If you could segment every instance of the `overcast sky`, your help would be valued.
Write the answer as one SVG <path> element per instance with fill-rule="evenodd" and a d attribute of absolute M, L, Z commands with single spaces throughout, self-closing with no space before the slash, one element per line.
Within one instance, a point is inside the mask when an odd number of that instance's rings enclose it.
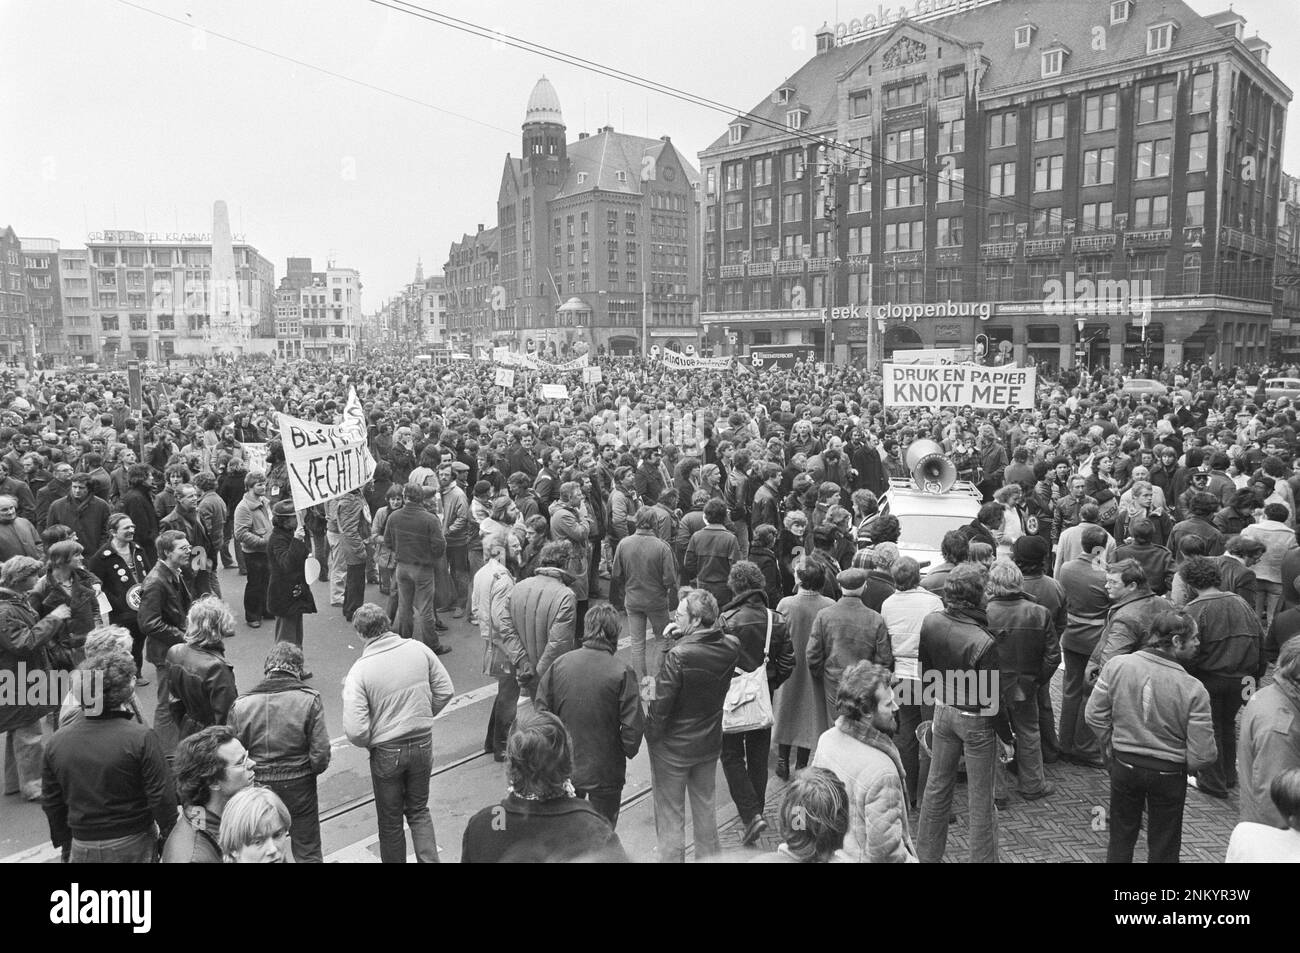
<path fill-rule="evenodd" d="M 58 238 L 65 246 L 81 246 L 88 231 L 107 229 L 208 232 L 215 198 L 229 203 L 232 227 L 273 261 L 278 281 L 288 256 L 308 256 L 321 268 L 328 257 L 362 272 L 364 309 L 370 313 L 413 277 L 417 257 L 422 256 L 426 274 L 441 271 L 450 242 L 481 223 L 492 226 L 503 156 L 519 153 L 524 105 L 537 78 L 545 73 L 558 89 L 570 138 L 605 124 L 637 135 L 669 135 L 690 160 L 723 131 L 730 116 L 387 9 L 366 0 L 128 0 L 183 22 L 179 25 L 116 0 L 0 0 L 0 224 L 12 224 L 22 236 Z M 510 0 L 420 0 L 426 7 L 748 110 L 811 56 L 816 27 L 876 11 L 875 0 L 652 0 Z M 1297 0 L 1236 0 L 1235 9 L 1273 46 L 1271 66 L 1288 86 L 1300 93 L 1300 57 L 1288 46 Z M 1287 170 L 1300 171 L 1300 123 L 1288 122 Z M 322 67 L 381 89 L 367 88 L 296 65 L 283 57 Z M 1227 0 L 1189 0 L 1204 15 L 1226 8 Z"/>

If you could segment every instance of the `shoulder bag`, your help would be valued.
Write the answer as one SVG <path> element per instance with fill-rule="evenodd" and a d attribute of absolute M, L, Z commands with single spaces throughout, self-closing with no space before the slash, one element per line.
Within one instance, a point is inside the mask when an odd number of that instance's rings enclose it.
<path fill-rule="evenodd" d="M 767 624 L 763 660 L 753 672 L 744 672 L 737 667 L 723 705 L 723 733 L 736 734 L 771 727 L 774 721 L 771 699 L 767 676 L 767 666 L 773 623 L 773 613 L 767 608 Z"/>

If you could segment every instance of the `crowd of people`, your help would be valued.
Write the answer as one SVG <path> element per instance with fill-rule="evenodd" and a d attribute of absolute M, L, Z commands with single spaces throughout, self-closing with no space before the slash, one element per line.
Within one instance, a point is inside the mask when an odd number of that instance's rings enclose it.
<path fill-rule="evenodd" d="M 408 825 L 418 861 L 438 860 L 428 799 L 434 718 L 455 693 L 446 667 L 448 619 L 467 620 L 481 634 L 483 674 L 497 680 L 482 748 L 506 765 L 507 797 L 471 818 L 461 850 L 465 861 L 627 859 L 616 832 L 629 760 L 648 747 L 659 861 L 683 861 L 688 800 L 696 858 L 720 854 L 715 787 L 720 764 L 748 846 L 761 842 L 770 775 L 787 783 L 777 823 L 780 861 L 941 862 L 958 783 L 965 777 L 971 861 L 998 859 L 998 815 L 1055 793 L 1044 766 L 1060 761 L 1110 773 L 1108 861 L 1131 862 L 1144 815 L 1150 861 L 1178 861 L 1188 789 L 1241 805 L 1228 859 L 1300 859 L 1300 557 L 1295 510 L 1300 460 L 1296 407 L 1263 391 L 1266 369 L 1167 368 L 1165 396 L 1124 393 L 1122 375 L 1098 371 L 1040 380 L 1033 410 L 883 407 L 880 378 L 846 366 L 690 373 L 635 359 L 601 359 L 603 381 L 579 386 L 576 375 L 519 372 L 516 388 L 496 387 L 491 365 L 463 361 L 444 367 L 379 353 L 351 367 L 228 361 L 152 373 L 140 409 L 128 407 L 125 374 L 79 372 L 5 381 L 0 413 L 0 671 L 65 673 L 72 688 L 61 706 L 2 698 L 6 792 L 41 801 L 65 860 L 109 862 L 320 862 L 317 779 L 331 763 L 323 704 L 308 665 L 315 584 L 365 641 L 342 691 L 346 737 L 368 751 L 383 861 L 405 861 Z M 354 391 L 367 417 L 374 477 L 364 486 L 302 511 L 295 506 L 276 416 L 336 423 Z M 908 556 L 907 530 L 884 504 L 892 480 L 907 479 L 906 447 L 919 438 L 934 439 L 984 500 L 975 519 L 946 533 L 935 566 Z M 223 646 L 241 623 L 276 626 L 261 683 L 237 686 Z M 222 572 L 246 576 L 241 608 L 222 601 Z M 570 380 L 568 401 L 541 400 L 535 382 Z M 143 712 L 134 692 L 153 674 L 156 710 Z M 1063 666 L 1059 714 L 1049 683 Z"/>

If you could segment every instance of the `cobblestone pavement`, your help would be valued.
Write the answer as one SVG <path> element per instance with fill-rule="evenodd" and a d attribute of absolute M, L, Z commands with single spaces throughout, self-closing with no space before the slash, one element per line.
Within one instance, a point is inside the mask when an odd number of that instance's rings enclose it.
<path fill-rule="evenodd" d="M 1057 788 L 1052 796 L 1028 803 L 1012 792 L 1008 807 L 998 813 L 999 855 L 1000 862 L 1105 862 L 1108 835 L 1109 779 L 1107 771 L 1059 763 L 1046 766 L 1047 779 Z M 1222 863 L 1230 834 L 1238 818 L 1238 795 L 1234 788 L 1227 800 L 1217 800 L 1189 787 L 1184 814 L 1181 863 Z M 754 847 L 744 848 L 739 845 L 743 827 L 735 817 L 719 830 L 725 858 L 735 861 L 743 855 L 775 850 L 780 841 L 777 825 L 778 810 L 786 785 L 773 777 L 767 793 L 765 816 L 771 826 Z M 944 862 L 965 862 L 969 848 L 965 783 L 957 783 L 952 807 L 958 821 L 950 826 Z M 1146 862 L 1145 824 L 1134 853 L 1134 862 Z M 1052 686 L 1054 708 L 1059 722 L 1061 678 L 1059 672 Z M 913 811 L 910 820 L 914 839 L 920 815 Z"/>

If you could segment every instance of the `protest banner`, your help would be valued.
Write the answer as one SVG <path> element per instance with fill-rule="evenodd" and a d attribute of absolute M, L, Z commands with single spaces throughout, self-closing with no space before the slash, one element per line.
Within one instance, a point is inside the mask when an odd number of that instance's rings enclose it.
<path fill-rule="evenodd" d="M 267 457 L 267 443 L 250 443 L 240 443 L 247 472 L 260 471 L 264 474 L 268 472 Z"/>
<path fill-rule="evenodd" d="M 495 375 L 495 385 L 500 387 L 509 388 L 513 388 L 515 371 L 511 368 L 497 367 Z"/>
<path fill-rule="evenodd" d="M 675 351 L 664 349 L 660 354 L 654 355 L 660 358 L 665 366 L 674 369 L 683 369 L 690 370 L 699 369 L 722 370 L 730 368 L 732 363 L 731 358 L 723 357 L 707 358 L 685 355 Z"/>
<path fill-rule="evenodd" d="M 541 384 L 541 398 L 545 400 L 567 400 L 569 396 L 567 385 L 562 384 Z"/>
<path fill-rule="evenodd" d="M 591 384 L 600 383 L 603 379 L 601 368 L 588 366 L 582 369 L 582 378 L 584 384 Z"/>
<path fill-rule="evenodd" d="M 884 387 L 884 403 L 886 407 L 959 407 L 970 406 L 977 409 L 1033 408 L 1036 390 L 1036 370 L 1032 368 L 986 367 L 972 364 L 954 365 L 901 365 L 888 363 L 883 365 Z"/>
<path fill-rule="evenodd" d="M 301 510 L 345 494 L 363 486 L 373 475 L 375 462 L 368 449 L 365 415 L 353 389 L 344 410 L 343 423 L 329 425 L 280 414 L 279 430 L 285 454 L 288 473 L 295 506 Z"/>

